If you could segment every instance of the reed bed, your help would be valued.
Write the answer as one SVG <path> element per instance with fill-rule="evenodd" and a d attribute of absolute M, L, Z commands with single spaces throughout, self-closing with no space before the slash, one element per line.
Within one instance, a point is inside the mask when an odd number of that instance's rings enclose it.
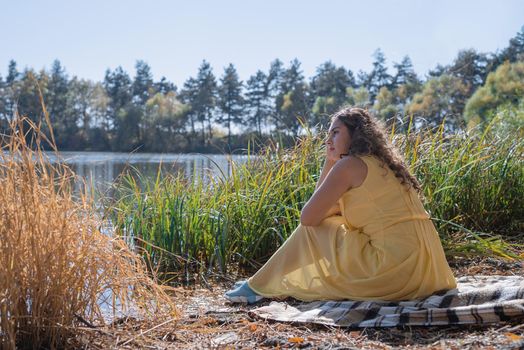
<path fill-rule="evenodd" d="M 319 170 L 320 155 L 316 146 L 318 141 L 312 136 L 301 140 L 291 151 L 270 147 L 258 155 L 249 156 L 246 163 L 240 164 L 230 161 L 231 173 L 214 176 L 186 178 L 182 176 L 160 175 L 153 181 L 131 170 L 116 186 L 116 197 L 120 199 L 111 205 L 112 220 L 118 233 L 125 237 L 129 243 L 146 251 L 151 257 L 152 266 L 164 274 L 165 279 L 182 278 L 187 281 L 196 276 L 203 278 L 210 273 L 217 272 L 223 275 L 230 271 L 232 264 L 238 267 L 256 267 L 270 256 L 293 231 L 302 205 L 310 194 Z"/>
<path fill-rule="evenodd" d="M 101 220 L 96 214 L 91 200 L 81 192 L 73 196 L 72 186 L 73 172 L 63 164 L 50 164 L 41 151 L 42 142 L 49 142 L 40 131 L 40 125 L 36 125 L 26 118 L 16 118 L 11 125 L 10 134 L 1 136 L 0 170 L 0 347 L 4 349 L 27 348 L 71 348 L 70 337 L 74 336 L 76 327 L 88 325 L 94 327 L 107 324 L 109 317 L 129 312 L 136 316 L 151 320 L 160 314 L 174 316 L 176 310 L 164 287 L 157 284 L 147 271 L 143 259 L 130 250 L 124 240 L 101 233 Z"/>
<path fill-rule="evenodd" d="M 494 254 L 509 258 L 516 257 L 507 241 L 512 242 L 515 249 L 521 247 L 524 230 L 524 150 L 523 128 L 518 128 L 502 133 L 491 129 L 502 121 L 496 118 L 484 128 L 478 127 L 452 134 L 445 134 L 443 126 L 438 129 L 412 133 L 409 128 L 407 134 L 393 136 L 395 143 L 400 147 L 409 166 L 423 184 L 426 207 L 435 222 L 449 255 L 467 253 Z"/>
<path fill-rule="evenodd" d="M 127 174 L 117 186 L 119 199 L 109 207 L 118 233 L 151 254 L 151 267 L 159 270 L 167 280 L 188 281 L 195 278 L 205 279 L 211 273 L 217 272 L 224 276 L 241 269 L 255 269 L 265 262 L 298 225 L 300 210 L 312 193 L 321 167 L 324 151 L 321 137 L 309 133 L 297 141 L 293 148 L 286 150 L 271 145 L 241 165 L 231 161 L 231 173 L 204 180 L 199 177 L 189 180 L 181 176 L 159 175 L 156 179 L 148 180 L 135 173 Z M 524 143 L 521 129 L 503 135 L 479 128 L 454 134 L 446 134 L 443 127 L 430 130 L 414 130 L 410 124 L 406 132 L 398 133 L 392 126 L 390 137 L 403 153 L 407 163 L 423 184 L 426 208 L 434 220 L 448 255 L 497 255 L 513 258 L 517 257 L 518 243 L 510 245 L 522 238 L 524 227 L 524 169 L 523 165 Z"/>

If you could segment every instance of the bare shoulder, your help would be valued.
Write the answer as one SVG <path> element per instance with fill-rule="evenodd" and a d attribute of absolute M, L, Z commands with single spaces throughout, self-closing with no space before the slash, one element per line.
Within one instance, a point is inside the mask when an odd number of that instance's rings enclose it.
<path fill-rule="evenodd" d="M 367 166 L 365 162 L 359 157 L 350 155 L 342 158 L 334 165 L 341 168 L 342 168 L 347 171 L 352 173 L 356 172 L 360 172 L 367 173 Z"/>
<path fill-rule="evenodd" d="M 362 159 L 357 156 L 346 156 L 336 163 L 335 167 L 340 171 L 344 173 L 349 177 L 349 181 L 350 187 L 354 188 L 360 186 L 364 181 L 367 175 L 368 170 L 367 165 Z"/>

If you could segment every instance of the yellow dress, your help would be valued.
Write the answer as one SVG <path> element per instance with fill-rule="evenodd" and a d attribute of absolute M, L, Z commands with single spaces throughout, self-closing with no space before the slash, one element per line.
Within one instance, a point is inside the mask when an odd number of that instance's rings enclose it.
<path fill-rule="evenodd" d="M 414 189 L 403 186 L 386 164 L 380 167 L 381 161 L 373 156 L 362 156 L 368 168 L 367 176 L 361 186 L 349 190 L 338 200 L 342 215 L 328 217 L 318 226 L 298 226 L 295 231 L 259 271 L 248 280 L 249 286 L 260 295 L 267 297 L 283 297 L 290 296 L 303 301 L 320 300 L 404 300 L 425 297 L 439 290 L 456 288 L 456 281 L 446 260 L 438 234 Z"/>

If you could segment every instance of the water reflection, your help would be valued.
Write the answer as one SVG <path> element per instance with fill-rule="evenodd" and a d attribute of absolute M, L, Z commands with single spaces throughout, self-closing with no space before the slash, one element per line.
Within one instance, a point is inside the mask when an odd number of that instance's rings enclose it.
<path fill-rule="evenodd" d="M 111 195 L 108 191 L 112 183 L 126 170 L 135 169 L 144 177 L 155 178 L 160 168 L 162 174 L 182 174 L 190 179 L 196 177 L 205 179 L 211 176 L 229 176 L 231 172 L 231 162 L 240 163 L 247 161 L 248 156 L 238 155 L 213 155 L 191 154 L 164 154 L 148 153 L 134 154 L 107 152 L 61 152 L 59 157 L 74 170 L 76 174 L 85 180 L 88 186 L 88 190 Z M 58 160 L 57 156 L 53 153 L 46 153 L 52 163 Z M 81 182 L 74 185 L 76 191 L 80 190 Z"/>

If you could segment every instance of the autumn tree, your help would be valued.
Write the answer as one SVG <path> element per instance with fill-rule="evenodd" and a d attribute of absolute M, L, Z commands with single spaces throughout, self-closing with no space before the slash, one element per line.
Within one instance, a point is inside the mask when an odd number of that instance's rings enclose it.
<path fill-rule="evenodd" d="M 355 107 L 368 108 L 371 106 L 371 97 L 369 91 L 363 86 L 356 88 L 348 87 L 346 90 L 346 99 L 347 103 Z"/>
<path fill-rule="evenodd" d="M 395 117 L 399 115 L 400 111 L 400 107 L 397 103 L 397 99 L 394 91 L 391 90 L 384 86 L 379 91 L 375 99 L 375 102 L 373 106 L 373 110 L 378 117 L 383 120 L 388 120 Z"/>
<path fill-rule="evenodd" d="M 494 113 L 499 106 L 517 106 L 524 98 L 524 62 L 511 63 L 507 62 L 498 67 L 496 71 L 489 74 L 484 85 L 478 89 L 467 102 L 464 113 L 464 117 L 468 123 L 473 124 L 484 123 L 489 121 L 493 117 Z"/>
<path fill-rule="evenodd" d="M 187 106 L 182 104 L 173 90 L 165 94 L 158 92 L 148 100 L 145 105 L 144 136 L 144 147 L 148 150 L 154 152 L 171 152 L 187 147 L 187 143 L 183 137 L 187 114 Z"/>
<path fill-rule="evenodd" d="M 467 87 L 459 78 L 444 74 L 438 77 L 430 79 L 424 84 L 422 91 L 414 96 L 412 101 L 406 108 L 406 112 L 411 115 L 420 117 L 427 121 L 428 125 L 435 126 L 439 125 L 445 121 L 447 129 L 452 129 L 460 125 L 462 121 L 462 109 L 458 108 L 456 100 L 461 98 L 467 91 Z"/>

